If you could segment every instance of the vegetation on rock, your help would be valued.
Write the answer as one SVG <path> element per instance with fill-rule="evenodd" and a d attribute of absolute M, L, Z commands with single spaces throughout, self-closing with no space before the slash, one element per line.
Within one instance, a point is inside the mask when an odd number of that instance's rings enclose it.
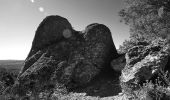
<path fill-rule="evenodd" d="M 130 40 L 125 40 L 123 44 L 121 45 L 119 49 L 119 53 L 126 53 L 126 65 L 122 72 L 120 79 L 121 80 L 121 84 L 123 91 L 123 95 L 127 95 L 125 96 L 130 98 L 126 100 L 132 99 L 135 100 L 169 100 L 169 92 L 170 92 L 169 88 L 170 84 L 169 79 L 169 56 L 170 58 L 169 52 L 170 54 L 169 47 L 169 36 L 170 22 L 169 18 L 170 14 L 170 1 L 168 0 L 124 0 L 126 5 L 126 7 L 119 12 L 120 18 L 121 16 L 121 21 L 130 26 Z"/>

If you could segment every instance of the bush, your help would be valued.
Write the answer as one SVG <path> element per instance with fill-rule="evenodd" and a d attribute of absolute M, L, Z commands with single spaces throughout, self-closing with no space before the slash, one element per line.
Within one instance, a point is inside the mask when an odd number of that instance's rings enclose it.
<path fill-rule="evenodd" d="M 163 72 L 160 77 L 163 77 L 161 78 L 158 77 L 155 81 L 154 79 L 154 83 L 152 80 L 148 81 L 146 81 L 142 86 L 138 86 L 140 87 L 138 90 L 134 91 L 125 91 L 125 94 L 131 96 L 131 98 L 134 98 L 131 100 L 170 100 L 170 79 L 169 81 L 170 76 L 168 72 L 164 73 L 166 72 Z M 167 82 L 169 83 L 166 83 Z"/>

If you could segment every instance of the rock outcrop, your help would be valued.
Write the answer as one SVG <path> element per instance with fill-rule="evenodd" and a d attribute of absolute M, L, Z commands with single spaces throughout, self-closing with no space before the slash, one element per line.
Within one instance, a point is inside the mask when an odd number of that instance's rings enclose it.
<path fill-rule="evenodd" d="M 167 40 L 159 38 L 154 40 L 150 43 L 144 41 L 142 42 L 138 42 L 134 47 L 130 48 L 126 54 L 118 54 L 112 39 L 111 33 L 108 27 L 102 24 L 95 23 L 87 26 L 84 31 L 78 31 L 74 30 L 68 20 L 60 16 L 47 16 L 42 22 L 37 29 L 32 45 L 30 52 L 24 63 L 24 65 L 14 85 L 11 90 L 12 90 L 14 94 L 18 94 L 21 96 L 25 96 L 28 91 L 33 95 L 38 98 L 39 94 L 43 93 L 45 89 L 48 90 L 48 97 L 56 97 L 59 99 L 67 97 L 72 99 L 83 98 L 100 99 L 97 97 L 105 97 L 100 100 L 118 99 L 123 100 L 131 100 L 136 92 L 140 91 L 140 86 L 148 80 L 155 80 L 160 74 L 164 70 L 170 71 L 169 64 L 170 66 L 170 46 Z M 147 92 L 144 98 L 149 100 L 153 98 L 148 94 L 151 92 Z M 73 96 L 78 94 L 79 97 Z M 162 79 L 162 80 L 166 83 L 166 80 Z M 89 97 L 91 96 L 98 96 L 96 97 Z"/>
<path fill-rule="evenodd" d="M 48 16 L 50 17 L 46 17 L 40 24 L 36 31 L 36 33 L 34 39 L 32 43 L 32 47 L 30 53 L 28 55 L 27 59 L 25 61 L 24 67 L 22 69 L 20 73 L 21 74 L 27 70 L 31 65 L 35 63 L 37 59 L 39 59 L 42 54 L 42 50 L 48 48 L 48 46 L 53 45 L 51 44 L 57 43 L 65 39 L 63 33 L 64 35 L 65 30 L 70 30 L 72 34 L 73 30 L 71 25 L 68 21 L 68 20 L 62 17 L 58 16 Z"/>
<path fill-rule="evenodd" d="M 126 65 L 124 69 L 122 71 L 120 79 L 121 83 L 121 84 L 123 91 L 130 90 L 140 89 L 138 87 L 138 86 L 147 80 L 148 80 L 152 79 L 155 75 L 159 75 L 157 74 L 162 70 L 164 70 L 166 65 L 168 61 L 169 53 L 170 48 L 168 43 L 164 40 L 162 39 L 158 39 L 153 41 L 152 42 L 152 43 L 148 45 L 139 45 L 132 48 L 126 53 Z"/>
<path fill-rule="evenodd" d="M 24 65 L 18 77 L 19 82 L 25 86 L 30 86 L 42 88 L 51 82 L 64 84 L 67 88 L 71 88 L 81 86 L 87 84 L 93 80 L 97 75 L 101 73 L 102 70 L 109 69 L 111 60 L 118 57 L 116 49 L 113 42 L 110 30 L 105 25 L 96 23 L 91 25 L 87 26 L 84 32 L 80 32 L 73 30 L 71 24 L 65 18 L 58 16 L 49 16 L 43 20 L 43 22 L 39 26 L 36 32 L 32 45 L 32 47 L 28 56 L 25 61 Z"/>

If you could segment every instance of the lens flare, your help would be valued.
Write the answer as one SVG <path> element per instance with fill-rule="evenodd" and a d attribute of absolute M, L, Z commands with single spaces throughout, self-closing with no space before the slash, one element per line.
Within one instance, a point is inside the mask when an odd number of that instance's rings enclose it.
<path fill-rule="evenodd" d="M 33 0 L 29 0 L 33 3 L 36 1 Z"/>
<path fill-rule="evenodd" d="M 44 12 L 44 8 L 43 7 L 39 7 L 39 11 L 42 12 Z"/>

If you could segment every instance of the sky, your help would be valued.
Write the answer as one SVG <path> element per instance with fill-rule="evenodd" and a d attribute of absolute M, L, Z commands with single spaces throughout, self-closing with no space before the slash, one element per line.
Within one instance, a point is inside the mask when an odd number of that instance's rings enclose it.
<path fill-rule="evenodd" d="M 35 33 L 36 30 L 38 26 L 45 17 L 49 15 L 59 15 L 63 17 L 67 18 L 72 25 L 75 30 L 79 31 L 84 30 L 86 26 L 92 23 L 99 23 L 104 24 L 108 27 L 109 27 L 112 33 L 113 40 L 117 48 L 119 48 L 119 44 L 120 46 L 124 40 L 129 38 L 129 30 L 128 26 L 127 26 L 122 23 L 120 23 L 120 16 L 119 18 L 118 13 L 123 7 L 123 1 L 121 0 L 0 0 L 0 60 L 24 60 L 27 56 L 31 48 L 32 43 Z"/>

